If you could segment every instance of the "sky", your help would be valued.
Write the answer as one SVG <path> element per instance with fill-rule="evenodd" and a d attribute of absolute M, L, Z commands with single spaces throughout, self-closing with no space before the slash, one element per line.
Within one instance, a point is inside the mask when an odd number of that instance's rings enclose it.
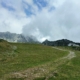
<path fill-rule="evenodd" d="M 79 37 L 80 31 L 80 0 L 0 0 L 0 32 L 4 32 L 9 31 L 9 32 L 21 34 L 21 33 L 26 36 L 35 36 L 39 41 L 43 41 L 47 39 L 52 41 L 60 39 L 68 39 L 76 42 L 80 42 L 80 35 Z"/>

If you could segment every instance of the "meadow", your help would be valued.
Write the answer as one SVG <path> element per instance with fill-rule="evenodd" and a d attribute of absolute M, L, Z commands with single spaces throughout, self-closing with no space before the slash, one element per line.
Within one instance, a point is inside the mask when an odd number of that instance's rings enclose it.
<path fill-rule="evenodd" d="M 12 43 L 4 42 L 0 42 L 0 80 L 80 80 L 80 52 L 78 51 L 74 51 L 76 55 L 77 56 L 73 58 L 69 60 L 70 59 L 62 59 L 63 57 L 68 55 L 69 53 L 68 51 L 64 51 L 53 48 L 50 46 L 45 46 L 41 44 L 22 43 Z M 1 45 L 3 44 L 4 46 Z"/>
<path fill-rule="evenodd" d="M 24 77 L 22 79 L 20 75 L 20 77 L 12 76 L 10 76 L 14 73 L 21 72 L 19 73 L 24 72 L 26 72 L 24 71 L 30 69 L 28 72 L 30 71 L 31 74 L 31 69 L 35 69 L 34 70 L 35 75 L 38 71 L 39 74 L 39 70 L 38 69 L 36 73 L 35 70 L 36 69 L 42 66 L 48 70 L 45 75 L 44 77 L 48 75 L 51 70 L 52 72 L 53 68 L 53 64 L 51 68 L 50 66 L 51 64 L 55 62 L 55 60 L 56 60 L 62 57 L 67 55 L 69 53 L 66 51 L 61 51 L 53 48 L 49 46 L 45 46 L 41 44 L 37 44 L 23 43 L 15 43 L 1 42 L 0 47 L 1 45 L 0 54 L 0 78 L 3 80 L 23 80 L 28 78 Z M 45 74 L 42 74 L 43 75 L 39 77 L 41 77 Z M 43 72 L 45 73 L 45 71 Z"/>

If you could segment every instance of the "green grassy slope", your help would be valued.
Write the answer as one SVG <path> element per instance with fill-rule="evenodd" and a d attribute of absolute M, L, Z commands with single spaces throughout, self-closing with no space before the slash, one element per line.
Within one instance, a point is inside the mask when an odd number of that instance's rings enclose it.
<path fill-rule="evenodd" d="M 9 46 L 9 50 L 6 44 L 7 44 L 9 43 L 2 43 L 7 47 L 4 49 L 4 45 L 2 49 L 0 49 L 0 78 L 3 77 L 8 74 L 15 72 L 26 70 L 29 68 L 31 68 L 35 67 L 49 63 L 51 63 L 58 59 L 59 58 L 64 56 L 67 55 L 67 52 L 62 51 L 54 49 L 51 47 L 46 46 L 39 44 L 29 44 L 25 43 L 27 44 L 21 43 L 15 43 L 9 44 L 11 47 L 11 49 Z M 13 80 L 18 80 L 19 79 L 15 79 Z M 2 50 L 3 48 L 4 50 Z M 14 79 L 10 79 L 12 80 Z"/>
<path fill-rule="evenodd" d="M 68 53 L 67 51 L 63 51 L 46 46 L 39 44 L 17 43 L 9 43 L 3 40 L 0 40 L 0 79 L 5 80 L 47 80 L 45 79 L 50 80 L 80 80 L 80 51 L 75 50 L 77 51 L 70 49 L 72 48 L 66 47 L 58 47 L 60 48 L 74 51 L 76 55 L 77 56 L 73 58 L 69 60 L 70 59 L 60 59 L 63 57 L 69 54 Z M 14 73 L 15 73 L 24 74 L 20 76 L 18 76 L 14 75 Z M 30 76 L 27 79 L 24 75 L 26 74 Z M 33 79 L 32 79 L 35 75 L 39 76 L 37 77 Z M 31 73 L 33 74 L 30 74 Z"/>
<path fill-rule="evenodd" d="M 65 62 L 65 63 L 61 65 L 57 68 L 58 74 L 57 72 L 58 76 L 56 78 L 52 77 L 48 80 L 80 80 L 80 52 L 79 51 L 75 51 L 76 55 L 76 57 L 70 60 Z"/>
<path fill-rule="evenodd" d="M 62 47 L 58 47 L 66 50 L 70 50 L 74 52 L 75 52 L 76 57 L 75 57 L 71 59 L 66 59 L 68 58 L 64 59 L 60 60 L 60 59 L 56 61 L 56 63 L 53 62 L 53 64 L 51 64 L 50 63 L 49 68 L 52 68 L 48 75 L 43 77 L 40 77 L 33 80 L 80 80 L 80 51 L 74 50 L 69 47 L 70 48 L 66 47 L 64 48 Z M 54 68 L 55 68 L 55 69 L 54 70 Z"/>
<path fill-rule="evenodd" d="M 11 49 L 11 45 L 6 41 L 2 39 L 0 39 L 0 53 L 3 52 L 10 51 Z"/>
<path fill-rule="evenodd" d="M 56 72 L 54 69 L 52 73 L 54 74 L 53 75 L 48 77 L 48 79 L 46 80 L 80 80 L 80 51 L 74 50 L 69 47 L 70 48 L 67 47 L 63 48 L 62 46 L 62 49 L 71 50 L 75 52 L 76 55 L 77 56 L 69 60 L 66 60 L 66 59 L 62 61 L 60 61 L 56 62 L 59 63 L 61 62 L 61 65 L 58 65 L 56 69 Z M 38 78 L 34 80 L 43 80 L 47 79 L 44 77 L 42 78 Z M 60 46 L 59 48 L 61 48 Z"/>
<path fill-rule="evenodd" d="M 67 58 L 62 59 L 63 57 L 68 55 L 70 53 L 66 51 L 62 51 L 57 49 L 51 48 L 53 47 L 46 46 L 39 44 L 17 43 L 9 43 L 3 40 L 1 40 L 0 43 L 0 79 L 5 80 L 80 80 L 80 51 L 76 51 L 72 49 L 67 47 L 63 48 L 64 47 L 58 47 L 60 48 L 74 51 L 76 55 L 77 56 L 71 59 L 67 59 Z M 15 72 L 19 74 L 16 76 Z M 38 77 L 33 77 L 36 76 Z M 29 77 L 26 77 L 27 76 Z"/>

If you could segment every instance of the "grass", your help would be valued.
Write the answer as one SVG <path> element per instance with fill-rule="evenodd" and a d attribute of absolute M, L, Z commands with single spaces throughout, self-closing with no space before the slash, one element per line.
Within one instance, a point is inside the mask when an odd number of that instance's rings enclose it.
<path fill-rule="evenodd" d="M 63 64 L 59 65 L 56 70 L 57 70 L 57 76 L 53 77 L 55 76 L 48 77 L 50 78 L 47 80 L 80 80 L 80 52 L 79 51 L 75 51 L 76 55 L 76 57 L 70 60 L 68 60 Z M 45 79 L 44 78 L 44 80 L 45 80 Z"/>
<path fill-rule="evenodd" d="M 6 46 L 5 50 L 1 50 L 0 53 L 0 78 L 3 77 L 8 74 L 15 72 L 26 70 L 29 68 L 31 68 L 42 65 L 53 62 L 54 61 L 59 58 L 64 56 L 67 55 L 67 52 L 62 51 L 54 49 L 51 47 L 46 46 L 39 44 L 35 44 L 21 43 L 8 43 L 9 45 L 14 46 L 16 46 L 16 48 L 14 51 L 13 46 L 12 48 L 6 47 L 8 46 L 4 43 L 2 43 Z M 12 80 L 15 78 L 11 79 Z M 19 79 L 14 79 L 17 80 Z M 22 80 L 21 78 L 20 80 Z"/>
<path fill-rule="evenodd" d="M 76 55 L 76 57 L 70 60 L 68 60 L 64 63 L 60 65 L 56 68 L 56 74 L 54 74 L 51 76 L 49 76 L 47 80 L 80 80 L 80 52 L 79 51 L 75 51 Z M 36 80 L 41 80 L 37 78 Z M 42 80 L 45 80 L 43 77 Z M 55 70 L 51 71 L 54 72 L 54 71 Z M 62 60 L 61 62 L 63 62 Z M 51 73 L 50 72 L 50 74 L 51 74 Z"/>
<path fill-rule="evenodd" d="M 9 80 L 24 80 L 24 78 L 8 78 L 10 79 L 6 79 Z"/>
<path fill-rule="evenodd" d="M 69 61 L 68 61 L 64 64 L 58 67 L 59 75 L 55 80 L 59 79 L 58 80 L 64 79 L 65 80 L 70 80 L 68 79 L 73 80 L 80 80 L 80 52 L 78 51 L 74 52 L 76 53 L 76 57 L 72 59 Z"/>
<path fill-rule="evenodd" d="M 0 53 L 9 51 L 13 50 L 11 48 L 11 46 L 7 41 L 0 39 Z"/>
<path fill-rule="evenodd" d="M 74 51 L 76 55 L 77 56 L 69 60 L 67 59 L 59 59 L 69 54 L 65 51 L 61 51 L 57 49 L 55 49 L 49 46 L 45 46 L 40 44 L 36 44 L 20 43 L 9 43 L 5 41 L 1 41 L 0 44 L 1 48 L 0 46 L 0 79 L 3 78 L 2 80 L 26 80 L 26 78 L 22 76 L 23 77 L 18 77 L 12 76 L 10 75 L 17 72 L 24 75 L 27 73 L 29 73 L 26 75 L 28 75 L 32 73 L 34 74 L 27 79 L 28 80 L 46 80 L 44 79 L 51 80 L 80 80 L 80 51 L 74 50 L 69 47 L 58 47 L 60 48 Z M 34 75 L 34 76 L 36 75 L 40 77 L 35 77 L 34 79 L 30 78 Z M 7 79 L 6 77 L 7 75 Z"/>

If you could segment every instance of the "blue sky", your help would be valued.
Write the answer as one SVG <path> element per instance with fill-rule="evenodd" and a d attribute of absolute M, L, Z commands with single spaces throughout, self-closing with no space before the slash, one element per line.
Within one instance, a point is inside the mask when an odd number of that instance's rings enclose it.
<path fill-rule="evenodd" d="M 13 33 L 23 33 L 25 35 L 31 35 L 35 36 L 38 40 L 42 41 L 46 39 L 53 40 L 55 40 L 64 38 L 72 40 L 78 42 L 80 42 L 80 37 L 78 36 L 80 33 L 80 1 L 78 0 L 0 0 L 0 31 L 3 32 L 9 31 Z"/>
<path fill-rule="evenodd" d="M 5 8 L 11 11 L 15 11 L 16 10 L 12 7 L 7 5 L 6 3 L 2 2 L 1 1 L 1 5 Z"/>
<path fill-rule="evenodd" d="M 38 8 L 38 12 L 42 11 L 42 9 L 47 7 L 48 5 L 48 1 L 46 0 L 33 0 L 33 4 Z M 23 3 L 24 4 L 28 6 L 27 7 L 26 9 L 24 5 L 22 6 L 24 6 L 24 10 L 26 14 L 30 17 L 32 15 L 36 15 L 36 13 L 34 12 L 32 12 L 33 6 L 27 3 L 26 1 L 26 4 L 24 0 Z M 49 12 L 54 10 L 56 8 L 53 6 L 51 7 L 50 7 L 48 11 L 49 11 Z"/>
<path fill-rule="evenodd" d="M 41 9 L 45 7 L 49 4 L 48 3 L 46 0 L 33 0 L 34 4 L 38 6 L 39 10 L 43 10 Z"/>
<path fill-rule="evenodd" d="M 33 8 L 32 4 L 30 4 L 26 1 L 28 0 L 22 0 L 22 4 L 25 14 L 29 16 L 30 17 L 32 15 L 37 14 L 31 10 L 33 10 Z M 38 11 L 42 11 L 42 9 L 47 7 L 49 4 L 47 0 L 33 0 L 33 4 L 38 8 Z M 1 0 L 1 3 L 2 7 L 10 11 L 14 11 L 14 13 L 16 9 L 11 5 L 13 3 L 9 0 L 4 1 L 6 0 L 4 0 Z M 51 6 L 48 11 L 51 11 L 55 9 L 55 7 L 53 6 Z M 26 7 L 27 5 L 27 9 Z M 8 4 L 9 4 L 9 5 L 8 6 Z"/>

